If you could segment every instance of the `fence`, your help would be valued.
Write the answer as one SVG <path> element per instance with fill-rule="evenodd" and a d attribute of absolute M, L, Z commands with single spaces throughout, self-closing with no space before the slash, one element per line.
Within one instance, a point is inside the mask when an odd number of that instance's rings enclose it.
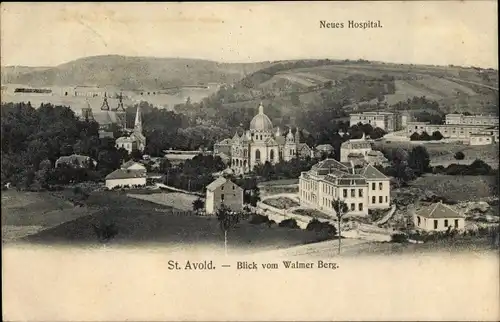
<path fill-rule="evenodd" d="M 155 208 L 154 211 L 160 213 L 177 216 L 190 216 L 209 217 L 213 217 L 213 215 L 209 214 L 207 214 L 204 212 L 186 211 L 174 209 Z"/>

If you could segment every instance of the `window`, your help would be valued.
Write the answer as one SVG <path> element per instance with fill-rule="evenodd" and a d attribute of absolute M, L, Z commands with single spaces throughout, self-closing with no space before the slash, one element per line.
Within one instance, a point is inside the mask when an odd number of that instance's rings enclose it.
<path fill-rule="evenodd" d="M 235 189 L 235 185 L 233 185 L 232 187 L 233 191 Z"/>
<path fill-rule="evenodd" d="M 359 203 L 358 206 L 359 211 L 363 211 L 363 203 Z"/>
<path fill-rule="evenodd" d="M 221 190 L 224 190 L 224 185 L 222 185 L 221 188 Z"/>
<path fill-rule="evenodd" d="M 350 205 L 350 210 L 353 211 L 355 210 L 355 205 L 356 204 L 352 203 Z"/>
<path fill-rule="evenodd" d="M 358 194 L 359 192 L 359 197 L 363 197 L 363 190 L 361 189 L 359 189 Z"/>
<path fill-rule="evenodd" d="M 379 190 L 383 190 L 383 184 L 381 181 L 379 184 Z"/>
<path fill-rule="evenodd" d="M 385 201 L 387 204 L 388 200 L 388 197 L 386 195 L 385 197 Z"/>
<path fill-rule="evenodd" d="M 446 218 L 444 221 L 444 227 L 448 227 L 448 221 Z"/>
<path fill-rule="evenodd" d="M 374 187 L 376 187 L 375 183 L 372 183 L 372 190 L 376 190 L 376 188 Z"/>
<path fill-rule="evenodd" d="M 346 198 L 347 198 L 347 189 L 343 189 L 343 197 Z"/>
<path fill-rule="evenodd" d="M 455 218 L 454 223 L 455 228 L 458 228 L 458 219 L 456 219 Z"/>
<path fill-rule="evenodd" d="M 438 227 L 438 220 L 434 220 L 434 229 L 437 229 Z"/>
<path fill-rule="evenodd" d="M 351 189 L 351 197 L 353 197 L 354 199 L 355 195 L 355 189 Z"/>
<path fill-rule="evenodd" d="M 419 227 L 421 223 L 421 219 L 420 216 L 417 216 L 417 224 Z"/>
<path fill-rule="evenodd" d="M 372 196 L 372 202 L 373 204 L 376 203 L 376 197 L 374 196 Z"/>
<path fill-rule="evenodd" d="M 379 196 L 379 203 L 383 203 L 383 197 L 381 196 Z"/>
<path fill-rule="evenodd" d="M 221 194 L 221 201 L 224 201 L 224 194 Z"/>

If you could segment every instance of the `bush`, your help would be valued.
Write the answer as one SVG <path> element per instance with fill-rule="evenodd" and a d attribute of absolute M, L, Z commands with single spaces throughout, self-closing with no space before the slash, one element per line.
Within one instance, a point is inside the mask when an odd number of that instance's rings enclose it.
<path fill-rule="evenodd" d="M 298 225 L 296 220 L 292 218 L 288 219 L 286 219 L 282 221 L 279 223 L 279 227 L 289 228 L 296 229 L 300 229 L 300 227 Z"/>
<path fill-rule="evenodd" d="M 391 242 L 398 243 L 404 243 L 408 242 L 408 236 L 406 234 L 402 233 L 391 234 Z"/>
<path fill-rule="evenodd" d="M 461 151 L 459 151 L 455 153 L 454 158 L 457 160 L 463 160 L 465 158 L 465 154 Z"/>
<path fill-rule="evenodd" d="M 269 222 L 270 221 L 268 216 L 266 216 L 254 213 L 254 214 L 251 215 L 251 218 L 249 222 L 251 224 L 255 224 L 257 225 Z"/>
<path fill-rule="evenodd" d="M 319 232 L 324 232 L 331 236 L 335 236 L 337 232 L 335 226 L 327 222 L 322 222 L 314 218 L 308 224 L 305 230 Z"/>

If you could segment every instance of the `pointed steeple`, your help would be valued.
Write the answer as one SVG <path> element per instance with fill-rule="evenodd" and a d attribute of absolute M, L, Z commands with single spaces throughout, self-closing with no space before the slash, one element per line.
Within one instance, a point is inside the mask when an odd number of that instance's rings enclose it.
<path fill-rule="evenodd" d="M 263 104 L 264 103 L 260 102 L 258 114 L 264 114 L 264 109 Z"/>
<path fill-rule="evenodd" d="M 134 127 L 134 132 L 142 133 L 143 129 L 142 128 L 142 117 L 140 109 L 140 103 L 137 108 L 135 120 Z"/>
<path fill-rule="evenodd" d="M 110 109 L 107 99 L 107 94 L 105 91 L 105 93 L 102 105 L 101 106 L 101 110 L 107 111 L 111 110 Z"/>
<path fill-rule="evenodd" d="M 298 143 L 300 142 L 300 131 L 298 127 L 296 128 L 295 137 L 295 142 Z"/>

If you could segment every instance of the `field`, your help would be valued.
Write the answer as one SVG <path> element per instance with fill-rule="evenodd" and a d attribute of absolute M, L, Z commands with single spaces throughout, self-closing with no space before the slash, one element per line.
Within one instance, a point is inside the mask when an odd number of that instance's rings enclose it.
<path fill-rule="evenodd" d="M 1 216 L 2 232 L 2 241 L 7 241 L 11 240 L 41 231 L 41 230 L 56 226 L 64 222 L 72 220 L 89 214 L 89 210 L 85 208 L 76 208 L 70 203 L 51 195 L 47 192 L 19 192 L 10 190 L 2 192 Z"/>
<path fill-rule="evenodd" d="M 159 204 L 132 198 L 121 192 L 94 192 L 86 203 L 96 210 L 86 215 L 75 218 L 63 218 L 62 223 L 19 239 L 24 242 L 45 244 L 88 245 L 100 245 L 93 226 L 102 227 L 109 225 L 113 225 L 119 233 L 108 243 L 112 245 L 129 245 L 136 246 L 146 244 L 177 246 L 197 245 L 223 247 L 223 234 L 215 217 L 205 217 L 186 215 L 173 215 L 168 211 L 173 208 Z M 230 247 L 242 249 L 273 249 L 324 240 L 325 236 L 319 233 L 278 227 L 267 227 L 267 225 L 253 225 L 245 221 L 238 224 L 229 234 Z M 30 216 L 26 217 L 22 224 L 27 226 L 37 222 L 39 214 L 33 208 Z"/>
<path fill-rule="evenodd" d="M 288 198 L 283 197 L 279 197 L 277 198 L 272 198 L 264 200 L 263 203 L 274 207 L 278 209 L 287 209 L 299 206 L 299 203 L 295 202 L 295 201 Z"/>
<path fill-rule="evenodd" d="M 306 216 L 318 219 L 326 219 L 331 220 L 332 218 L 332 216 L 328 216 L 328 215 L 320 211 L 313 209 L 297 209 L 292 212 L 300 215 L 305 216 Z"/>
<path fill-rule="evenodd" d="M 430 190 L 441 196 L 445 197 L 451 200 L 460 201 L 477 201 L 483 198 L 491 197 L 493 194 L 493 190 L 495 178 L 494 176 L 458 176 L 436 175 L 426 175 L 417 179 L 411 183 L 411 187 L 416 187 L 425 190 Z"/>
<path fill-rule="evenodd" d="M 428 151 L 431 161 L 431 165 L 442 165 L 446 167 L 451 163 L 470 164 L 476 159 L 480 159 L 489 164 L 493 168 L 498 168 L 498 160 L 499 148 L 498 144 L 495 144 L 483 146 L 473 146 L 456 143 L 430 143 L 428 144 L 423 144 Z M 393 141 L 389 142 L 379 141 L 374 142 L 374 148 L 378 150 L 383 149 L 394 149 L 401 148 L 409 151 L 418 144 L 407 142 L 399 142 Z M 455 160 L 454 155 L 459 151 L 463 152 L 465 156 L 464 160 L 459 161 Z"/>
<path fill-rule="evenodd" d="M 132 194 L 127 195 L 130 197 L 152 202 L 178 209 L 184 211 L 189 211 L 193 210 L 193 203 L 198 197 L 193 195 L 189 195 L 184 193 L 177 193 L 173 192 L 171 193 L 157 193 L 144 195 Z"/>

